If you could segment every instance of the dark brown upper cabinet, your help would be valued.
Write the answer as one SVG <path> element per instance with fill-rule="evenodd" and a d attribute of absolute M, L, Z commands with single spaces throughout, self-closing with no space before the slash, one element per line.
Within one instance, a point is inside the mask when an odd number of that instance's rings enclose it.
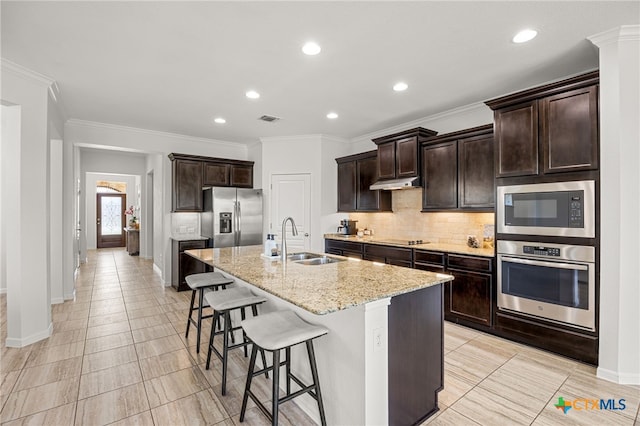
<path fill-rule="evenodd" d="M 436 135 L 438 132 L 423 128 L 416 128 L 374 139 L 372 141 L 378 145 L 377 166 L 377 178 L 381 180 L 406 178 L 420 176 L 420 143 L 424 140 Z"/>
<path fill-rule="evenodd" d="M 422 175 L 423 183 L 423 210 L 445 210 L 457 208 L 457 188 L 458 184 L 457 169 L 457 142 L 455 141 L 425 145 L 422 149 L 422 157 L 423 171 Z"/>
<path fill-rule="evenodd" d="M 422 144 L 423 211 L 461 210 L 474 211 L 493 211 L 495 204 L 495 195 L 493 129 L 492 124 L 446 134 L 433 138 Z"/>
<path fill-rule="evenodd" d="M 492 210 L 495 206 L 494 140 L 492 126 L 485 126 L 486 134 L 479 130 L 477 135 L 473 136 L 468 135 L 458 141 L 458 207 L 462 209 L 485 209 Z"/>
<path fill-rule="evenodd" d="M 363 211 L 391 211 L 391 194 L 389 191 L 373 190 L 368 189 L 377 179 L 377 151 L 371 151 L 363 153 L 339 158 L 336 159 L 338 171 L 338 211 L 342 212 Z"/>
<path fill-rule="evenodd" d="M 596 71 L 590 73 L 513 94 L 485 102 L 494 112 L 496 149 L 495 153 L 496 177 L 527 176 L 593 170 L 598 170 L 598 152 L 599 136 L 598 113 L 598 93 L 599 75 Z"/>
<path fill-rule="evenodd" d="M 230 186 L 235 187 L 249 188 L 253 188 L 253 161 L 250 165 L 231 164 L 230 169 Z"/>
<path fill-rule="evenodd" d="M 203 207 L 202 188 L 206 186 L 227 186 L 253 188 L 253 168 L 254 162 L 172 153 L 168 156 L 172 163 L 172 212 L 201 212 Z"/>
<path fill-rule="evenodd" d="M 202 195 L 203 177 L 203 165 L 201 161 L 182 159 L 175 159 L 172 163 L 172 211 L 177 212 L 198 212 L 202 211 L 203 205 Z"/>
<path fill-rule="evenodd" d="M 203 165 L 204 177 L 203 181 L 204 185 L 217 186 L 229 186 L 230 182 L 230 164 L 220 163 L 204 162 Z"/>

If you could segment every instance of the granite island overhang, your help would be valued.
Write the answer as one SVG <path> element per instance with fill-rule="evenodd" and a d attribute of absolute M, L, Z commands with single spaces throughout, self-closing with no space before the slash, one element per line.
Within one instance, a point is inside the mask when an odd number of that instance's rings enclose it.
<path fill-rule="evenodd" d="M 443 387 L 443 283 L 453 280 L 452 276 L 407 268 L 330 256 L 344 261 L 319 265 L 306 265 L 290 261 L 284 262 L 263 258 L 261 245 L 229 248 L 186 250 L 187 254 L 235 278 L 238 285 L 248 286 L 255 293 L 267 297 L 269 301 L 261 306 L 261 312 L 291 309 L 308 322 L 323 325 L 331 331 L 316 342 L 319 372 L 328 423 L 334 425 L 373 425 L 418 423 L 437 411 L 437 393 Z M 310 378 L 306 354 L 301 348 L 293 348 L 293 368 L 304 380 Z M 296 403 L 314 419 L 318 420 L 317 405 L 311 397 L 296 398 Z"/>

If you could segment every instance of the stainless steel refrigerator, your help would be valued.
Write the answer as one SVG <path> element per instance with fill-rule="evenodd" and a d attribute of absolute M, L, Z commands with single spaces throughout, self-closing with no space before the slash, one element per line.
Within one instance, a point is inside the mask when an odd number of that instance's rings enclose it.
<path fill-rule="evenodd" d="M 203 188 L 203 213 L 201 213 L 201 235 L 209 240 L 207 246 L 216 248 L 252 245 L 259 245 L 263 243 L 263 225 L 262 221 L 263 209 L 262 189 L 225 188 L 219 187 Z"/>

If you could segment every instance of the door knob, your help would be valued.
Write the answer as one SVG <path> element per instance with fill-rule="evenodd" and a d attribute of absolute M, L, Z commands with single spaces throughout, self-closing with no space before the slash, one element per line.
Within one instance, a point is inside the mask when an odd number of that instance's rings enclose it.
<path fill-rule="evenodd" d="M 309 237 L 309 233 L 305 233 L 304 235 L 305 237 Z"/>

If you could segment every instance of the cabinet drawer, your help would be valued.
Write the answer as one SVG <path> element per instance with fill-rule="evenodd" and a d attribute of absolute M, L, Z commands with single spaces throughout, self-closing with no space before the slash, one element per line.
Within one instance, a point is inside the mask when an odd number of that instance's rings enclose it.
<path fill-rule="evenodd" d="M 418 262 L 414 262 L 414 269 L 418 269 L 433 272 L 440 273 L 444 273 L 445 269 L 444 265 Z"/>
<path fill-rule="evenodd" d="M 485 258 L 466 256 L 455 255 L 449 254 L 448 259 L 448 268 L 454 268 L 480 271 L 491 272 L 492 270 L 492 258 Z"/>
<path fill-rule="evenodd" d="M 445 258 L 444 253 L 424 251 L 420 250 L 415 250 L 414 259 L 415 262 L 435 264 L 442 265 L 444 270 Z"/>
<path fill-rule="evenodd" d="M 409 262 L 413 261 L 412 260 L 412 250 L 408 249 L 391 247 L 378 245 L 366 244 L 364 247 L 364 254 L 373 257 L 379 257 L 388 259 L 401 260 Z"/>
<path fill-rule="evenodd" d="M 202 249 L 206 248 L 206 245 L 207 241 L 205 240 L 191 240 L 187 241 L 180 241 L 179 244 L 179 251 L 182 252 L 186 250 L 193 249 Z"/>
<path fill-rule="evenodd" d="M 349 251 L 351 252 L 362 253 L 363 248 L 363 244 L 354 242 L 334 240 L 326 240 L 326 246 L 329 250 L 331 248 L 333 249 L 337 249 Z"/>

